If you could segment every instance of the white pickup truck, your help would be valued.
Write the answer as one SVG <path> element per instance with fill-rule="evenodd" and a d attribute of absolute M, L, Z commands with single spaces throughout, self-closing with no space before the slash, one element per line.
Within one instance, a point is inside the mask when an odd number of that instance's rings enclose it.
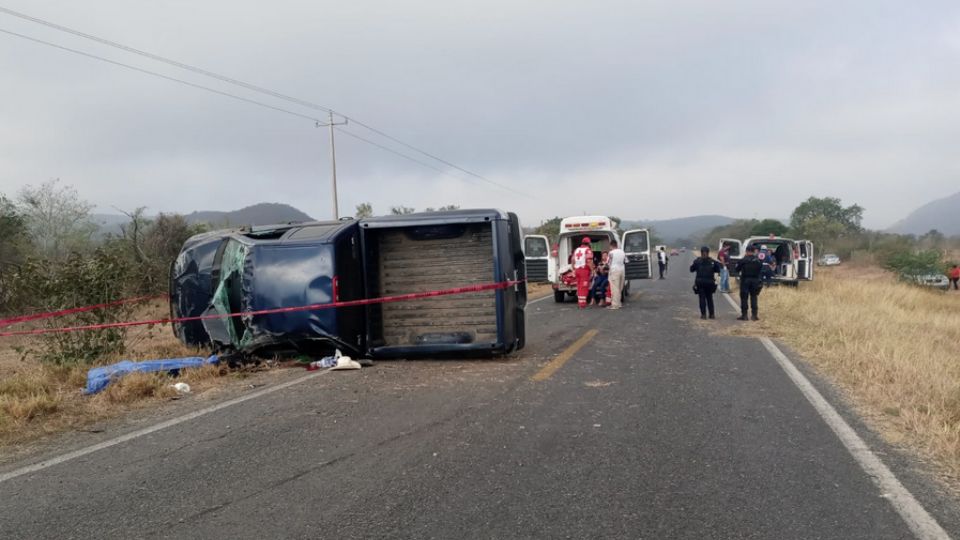
<path fill-rule="evenodd" d="M 731 275 L 735 275 L 735 265 L 744 256 L 746 246 L 753 245 L 759 247 L 765 246 L 776 257 L 777 267 L 772 280 L 776 283 L 781 283 L 795 286 L 801 281 L 809 281 L 813 279 L 814 255 L 814 244 L 807 240 L 794 240 L 787 238 L 775 236 L 756 236 L 743 240 L 724 238 L 720 239 L 718 249 L 729 246 L 729 260 L 728 265 Z"/>
<path fill-rule="evenodd" d="M 576 216 L 566 218 L 561 221 L 557 246 L 551 250 L 547 236 L 537 235 L 526 235 L 524 243 L 527 274 L 528 282 L 548 282 L 552 284 L 555 301 L 560 302 L 576 295 L 576 287 L 563 283 L 562 276 L 570 265 L 570 258 L 574 250 L 580 245 L 583 237 L 590 237 L 596 263 L 599 262 L 603 252 L 608 251 L 612 240 L 617 240 L 627 256 L 624 291 L 624 296 L 629 293 L 630 279 L 647 279 L 651 277 L 650 235 L 648 229 L 636 229 L 624 232 L 621 240 L 614 222 L 607 216 Z"/>

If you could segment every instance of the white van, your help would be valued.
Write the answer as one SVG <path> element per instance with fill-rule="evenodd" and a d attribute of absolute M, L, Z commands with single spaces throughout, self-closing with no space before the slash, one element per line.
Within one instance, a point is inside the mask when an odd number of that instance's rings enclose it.
<path fill-rule="evenodd" d="M 732 275 L 736 275 L 735 270 L 735 265 L 745 254 L 746 246 L 755 245 L 758 249 L 765 245 L 774 255 L 777 262 L 777 267 L 773 280 L 777 283 L 797 285 L 799 281 L 808 281 L 813 279 L 814 255 L 814 244 L 807 240 L 796 240 L 774 236 L 755 236 L 742 241 L 737 239 L 725 238 L 720 239 L 718 249 L 729 246 L 729 260 L 728 267 Z"/>
<path fill-rule="evenodd" d="M 645 229 L 635 229 L 623 233 L 622 242 L 615 228 L 616 224 L 607 216 L 574 216 L 561 220 L 558 243 L 554 251 L 550 250 L 548 237 L 540 235 L 527 235 L 524 244 L 528 281 L 551 282 L 556 302 L 564 302 L 567 296 L 576 296 L 576 286 L 563 284 L 562 275 L 570 268 L 570 261 L 573 251 L 581 244 L 583 237 L 590 237 L 596 263 L 599 263 L 602 253 L 609 250 L 611 240 L 617 240 L 627 256 L 624 291 L 624 297 L 629 291 L 630 280 L 651 278 L 649 231 Z"/>

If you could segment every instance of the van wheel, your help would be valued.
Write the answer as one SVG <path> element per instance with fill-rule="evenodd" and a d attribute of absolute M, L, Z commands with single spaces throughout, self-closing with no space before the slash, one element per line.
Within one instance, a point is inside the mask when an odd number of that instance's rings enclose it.
<path fill-rule="evenodd" d="M 554 298 L 556 303 L 563 303 L 565 300 L 565 293 L 562 291 L 555 291 L 554 294 Z"/>

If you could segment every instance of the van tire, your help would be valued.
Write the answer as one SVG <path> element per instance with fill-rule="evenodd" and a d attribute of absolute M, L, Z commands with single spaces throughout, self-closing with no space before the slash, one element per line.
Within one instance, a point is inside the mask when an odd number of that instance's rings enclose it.
<path fill-rule="evenodd" d="M 563 303 L 565 300 L 565 292 L 561 291 L 554 291 L 554 298 L 556 303 Z"/>

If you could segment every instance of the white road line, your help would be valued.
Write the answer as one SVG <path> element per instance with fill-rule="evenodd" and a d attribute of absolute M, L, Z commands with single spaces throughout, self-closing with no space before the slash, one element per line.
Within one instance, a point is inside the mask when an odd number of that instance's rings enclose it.
<path fill-rule="evenodd" d="M 772 340 L 762 336 L 759 340 L 839 439 L 855 460 L 881 491 L 882 496 L 886 498 L 919 540 L 950 540 L 949 535 L 902 484 L 893 473 L 871 450 L 835 409 L 777 346 Z M 739 307 L 728 294 L 723 294 L 735 311 L 739 313 Z"/>
<path fill-rule="evenodd" d="M 526 305 L 531 305 L 545 300 L 553 297 L 550 295 L 549 295 L 530 301 L 528 301 Z"/>
<path fill-rule="evenodd" d="M 921 505 L 837 412 L 779 348 L 769 338 L 761 337 L 761 342 L 834 432 L 861 467 L 880 489 L 883 497 L 887 499 L 919 540 L 949 540 L 949 536 L 936 521 Z"/>
<path fill-rule="evenodd" d="M 0 483 L 28 474 L 35 472 L 108 448 L 191 420 L 229 407 L 279 391 L 326 374 L 328 371 L 318 371 L 301 377 L 214 405 L 135 431 L 114 438 L 27 466 L 19 468 L 9 472 L 0 474 Z"/>
<path fill-rule="evenodd" d="M 728 302 L 734 310 L 736 313 L 740 313 L 740 307 L 732 298 L 729 293 L 721 293 L 723 297 L 725 297 Z"/>

